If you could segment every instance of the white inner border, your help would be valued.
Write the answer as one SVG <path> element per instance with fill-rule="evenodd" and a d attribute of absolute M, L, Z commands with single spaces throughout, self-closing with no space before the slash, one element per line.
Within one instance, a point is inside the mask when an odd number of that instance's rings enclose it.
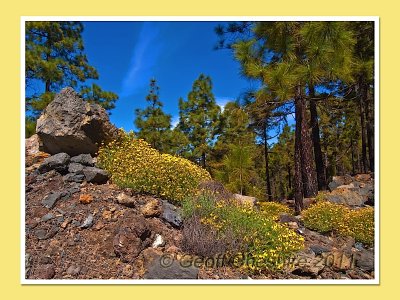
<path fill-rule="evenodd" d="M 375 16 L 261 16 L 141 16 L 22 16 L 20 21 L 21 29 L 20 33 L 21 43 L 20 79 L 21 97 L 20 101 L 21 127 L 20 137 L 21 145 L 20 153 L 21 159 L 21 187 L 20 194 L 21 216 L 20 232 L 21 236 L 20 261 L 20 284 L 27 284 L 123 284 L 127 285 L 170 284 L 270 284 L 276 285 L 289 284 L 297 285 L 310 284 L 320 285 L 322 284 L 343 285 L 380 285 L 380 279 L 380 204 L 380 137 L 379 133 L 380 125 L 380 93 L 379 85 L 380 81 L 379 64 L 380 60 L 379 17 Z M 242 279 L 210 280 L 175 280 L 117 279 L 113 280 L 87 279 L 62 279 L 38 280 L 25 278 L 25 74 L 25 21 L 32 21 L 294 21 L 374 21 L 375 37 L 375 63 L 374 67 L 375 91 L 374 99 L 375 103 L 375 213 L 375 276 L 374 280 L 354 279 L 350 280 L 344 279 L 264 279 L 246 280 Z"/>

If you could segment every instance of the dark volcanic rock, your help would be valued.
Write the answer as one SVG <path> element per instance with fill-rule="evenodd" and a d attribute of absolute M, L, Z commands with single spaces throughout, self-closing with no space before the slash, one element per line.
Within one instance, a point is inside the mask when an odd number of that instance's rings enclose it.
<path fill-rule="evenodd" d="M 153 260 L 144 276 L 145 279 L 197 279 L 198 277 L 199 269 L 192 265 L 186 265 L 186 263 L 181 263 L 177 260 L 173 260 L 173 257 L 169 257 L 172 261 L 167 261 L 166 256 L 161 256 Z"/>
<path fill-rule="evenodd" d="M 84 181 L 85 179 L 85 178 L 84 174 L 68 173 L 63 178 L 64 181 L 69 182 L 75 182 L 80 183 Z"/>
<path fill-rule="evenodd" d="M 87 166 L 94 166 L 94 164 L 92 156 L 89 154 L 80 154 L 80 155 L 72 157 L 71 160 L 71 162 L 78 163 Z"/>
<path fill-rule="evenodd" d="M 164 200 L 163 203 L 163 211 L 161 217 L 161 218 L 175 227 L 178 228 L 182 226 L 182 218 L 179 211 L 177 207 L 176 207 L 170 203 Z"/>
<path fill-rule="evenodd" d="M 109 177 L 106 171 L 103 170 L 96 167 L 85 167 L 83 170 L 85 177 L 88 182 L 97 183 L 99 184 L 106 183 Z"/>
<path fill-rule="evenodd" d="M 59 153 L 44 159 L 43 163 L 39 166 L 39 169 L 38 169 L 40 173 L 44 173 L 48 172 L 52 170 L 55 170 L 61 173 L 65 173 L 67 171 L 69 160 L 70 162 L 70 157 L 68 154 L 64 153 Z"/>
<path fill-rule="evenodd" d="M 106 111 L 97 104 L 93 104 L 83 101 L 72 88 L 68 87 L 62 90 L 46 108 L 38 120 L 36 128 L 36 132 L 40 139 L 42 144 L 39 150 L 52 154 L 63 152 L 73 155 L 85 153 L 95 154 L 97 152 L 99 143 L 113 139 L 117 134 L 117 128 L 111 124 Z"/>
<path fill-rule="evenodd" d="M 51 192 L 50 194 L 45 197 L 42 201 L 42 205 L 49 209 L 52 209 L 55 205 L 58 200 L 63 196 L 63 194 L 59 192 Z"/>
<path fill-rule="evenodd" d="M 151 236 L 151 232 L 144 217 L 140 215 L 133 215 L 125 220 L 123 225 L 120 227 L 118 232 L 113 241 L 113 246 L 115 254 L 120 257 L 123 262 L 131 262 L 139 255 L 142 250 L 151 245 L 152 241 Z"/>
<path fill-rule="evenodd" d="M 83 172 L 84 166 L 81 164 L 72 162 L 72 163 L 69 164 L 68 171 L 70 173 L 83 174 Z"/>

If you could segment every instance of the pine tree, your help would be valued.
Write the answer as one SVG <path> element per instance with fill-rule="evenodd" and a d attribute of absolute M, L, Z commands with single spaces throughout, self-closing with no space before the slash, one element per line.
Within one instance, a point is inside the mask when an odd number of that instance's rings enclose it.
<path fill-rule="evenodd" d="M 149 105 L 144 109 L 136 109 L 135 114 L 136 114 L 136 118 L 134 122 L 138 130 L 137 135 L 140 138 L 144 139 L 154 147 L 162 152 L 168 152 L 168 141 L 170 137 L 171 116 L 163 112 L 163 103 L 159 99 L 159 88 L 155 79 L 150 79 L 150 89 L 149 94 L 145 97 Z"/>
<path fill-rule="evenodd" d="M 47 21 L 31 21 L 26 23 L 25 37 L 26 45 L 25 49 L 26 63 L 26 85 L 29 86 L 31 81 L 38 80 L 44 84 L 44 91 L 27 99 L 29 106 L 33 111 L 38 112 L 42 111 L 53 98 L 55 92 L 66 86 L 76 87 L 79 82 L 83 82 L 87 79 L 98 79 L 98 74 L 94 67 L 88 64 L 88 60 L 84 52 L 84 48 L 82 36 L 83 26 L 82 22 L 68 21 L 59 22 Z"/>
<path fill-rule="evenodd" d="M 94 83 L 93 82 L 92 86 L 83 86 L 80 91 L 80 94 L 83 99 L 89 102 L 96 103 L 103 107 L 104 109 L 109 110 L 115 108 L 115 103 L 118 98 L 119 98 L 118 95 L 112 92 L 102 90 L 101 87 Z"/>
<path fill-rule="evenodd" d="M 84 51 L 84 45 L 82 36 L 83 26 L 82 22 L 70 21 L 63 21 L 59 22 L 47 21 L 30 21 L 25 23 L 25 75 L 26 81 L 25 85 L 26 91 L 29 91 L 31 86 L 35 86 L 35 93 L 27 92 L 26 103 L 26 109 L 29 116 L 26 131 L 27 136 L 33 134 L 36 123 L 36 119 L 40 114 L 53 99 L 57 92 L 66 86 L 70 86 L 78 90 L 85 100 L 98 103 L 107 110 L 113 109 L 118 96 L 111 92 L 104 91 L 97 85 L 93 83 L 91 87 L 81 85 L 88 79 L 99 79 L 98 73 L 94 67 L 89 65 L 87 57 Z M 42 85 L 43 89 L 37 88 L 39 82 Z"/>
<path fill-rule="evenodd" d="M 217 129 L 220 112 L 220 108 L 216 103 L 215 98 L 212 92 L 212 82 L 210 77 L 202 74 L 193 83 L 192 91 L 188 95 L 188 100 L 179 99 L 180 119 L 178 127 L 187 137 L 190 143 L 191 155 L 193 159 L 201 163 L 204 168 L 207 168 L 206 159 L 211 150 L 211 146 L 214 142 L 217 133 Z"/>

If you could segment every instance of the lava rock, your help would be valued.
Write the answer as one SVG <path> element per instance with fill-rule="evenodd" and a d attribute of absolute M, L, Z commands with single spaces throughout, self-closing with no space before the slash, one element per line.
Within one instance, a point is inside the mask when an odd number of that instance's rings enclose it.
<path fill-rule="evenodd" d="M 150 199 L 145 205 L 141 207 L 141 213 L 146 217 L 155 217 L 160 215 L 161 213 L 162 208 L 159 200 L 155 199 Z"/>
<path fill-rule="evenodd" d="M 71 158 L 71 162 L 80 164 L 86 166 L 94 166 L 94 162 L 92 156 L 89 154 L 82 154 L 75 156 Z"/>
<path fill-rule="evenodd" d="M 365 271 L 369 271 L 369 272 L 374 270 L 374 254 L 372 251 L 368 250 L 360 250 L 355 256 L 355 258 L 356 266 Z"/>
<path fill-rule="evenodd" d="M 38 171 L 43 174 L 52 170 L 55 170 L 60 173 L 66 173 L 68 166 L 69 161 L 70 163 L 70 156 L 66 153 L 59 153 L 52 156 L 45 158 L 42 164 L 39 166 Z"/>
<path fill-rule="evenodd" d="M 58 200 L 60 200 L 63 195 L 61 192 L 51 192 L 50 194 L 45 197 L 42 201 L 42 205 L 47 208 L 50 209 L 52 209 L 55 205 Z"/>
<path fill-rule="evenodd" d="M 140 253 L 144 249 L 150 246 L 152 242 L 151 236 L 151 232 L 149 228 L 145 218 L 140 215 L 134 215 L 127 217 L 122 225 L 119 229 L 113 240 L 113 247 L 115 254 L 121 258 L 121 261 L 128 263 L 133 261 Z"/>
<path fill-rule="evenodd" d="M 197 279 L 198 277 L 199 269 L 193 265 L 185 266 L 187 265 L 176 260 L 166 263 L 165 256 L 161 256 L 158 258 L 153 260 L 144 276 L 145 279 Z M 173 259 L 172 257 L 169 259 Z"/>
<path fill-rule="evenodd" d="M 83 172 L 84 166 L 82 164 L 78 163 L 71 162 L 68 167 L 68 172 L 70 173 L 83 174 Z"/>
<path fill-rule="evenodd" d="M 124 193 L 119 193 L 117 197 L 117 202 L 122 205 L 132 208 L 134 208 L 136 205 L 136 200 L 134 198 L 129 196 Z"/>
<path fill-rule="evenodd" d="M 85 176 L 87 182 L 90 182 L 100 184 L 106 183 L 109 178 L 107 172 L 99 168 L 95 167 L 85 167 L 83 170 L 83 172 Z"/>
<path fill-rule="evenodd" d="M 55 96 L 54 100 L 47 106 L 37 121 L 36 132 L 42 142 L 40 150 L 51 154 L 63 152 L 67 153 L 72 156 L 75 156 L 84 153 L 89 153 L 93 155 L 98 151 L 98 146 L 102 141 L 106 142 L 117 137 L 118 129 L 110 123 L 107 112 L 100 105 L 84 101 L 70 86 L 61 90 L 61 92 Z"/>
<path fill-rule="evenodd" d="M 80 227 L 80 228 L 84 229 L 89 228 L 93 225 L 94 219 L 94 218 L 93 214 L 89 214 L 86 219 L 85 219 Z"/>
<path fill-rule="evenodd" d="M 179 229 L 182 225 L 182 218 L 179 211 L 177 207 L 168 202 L 164 200 L 163 203 L 163 211 L 161 217 L 163 220 L 169 223 L 174 227 Z"/>
<path fill-rule="evenodd" d="M 84 174 L 69 173 L 62 177 L 65 182 L 75 182 L 80 183 L 84 181 L 85 179 L 85 178 Z"/>

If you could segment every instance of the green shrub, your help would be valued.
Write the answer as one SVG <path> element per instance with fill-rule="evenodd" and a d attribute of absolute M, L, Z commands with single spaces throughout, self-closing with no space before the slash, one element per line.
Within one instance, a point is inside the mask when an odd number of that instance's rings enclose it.
<path fill-rule="evenodd" d="M 217 231 L 219 238 L 225 238 L 229 237 L 232 241 L 226 241 L 228 245 L 232 245 L 228 251 L 234 255 L 238 248 L 246 258 L 248 263 L 241 264 L 240 267 L 251 271 L 274 270 L 283 269 L 285 262 L 289 260 L 295 252 L 304 248 L 304 241 L 303 237 L 286 227 L 265 216 L 262 212 L 255 210 L 250 207 L 236 204 L 232 201 L 217 201 L 209 195 L 203 194 L 197 197 L 187 200 L 183 202 L 183 206 L 184 220 L 188 220 L 193 217 L 199 218 L 202 223 Z M 240 245 L 236 242 L 240 240 Z"/>
<path fill-rule="evenodd" d="M 112 182 L 123 188 L 132 188 L 135 192 L 152 194 L 175 202 L 179 202 L 188 196 L 194 195 L 200 182 L 211 179 L 209 173 L 205 170 L 186 159 L 166 154 L 162 154 L 151 147 L 148 143 L 143 140 L 134 138 L 133 134 L 128 134 L 123 132 L 118 139 L 100 147 L 98 154 L 98 165 L 110 173 Z"/>

